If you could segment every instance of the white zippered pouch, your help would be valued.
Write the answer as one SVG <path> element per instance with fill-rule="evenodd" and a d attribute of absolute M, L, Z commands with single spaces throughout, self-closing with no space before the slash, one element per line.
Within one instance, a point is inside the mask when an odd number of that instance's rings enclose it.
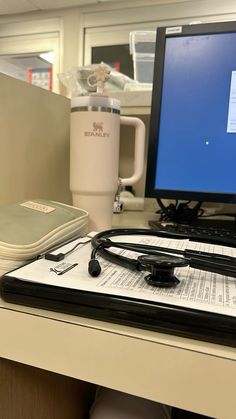
<path fill-rule="evenodd" d="M 83 237 L 88 231 L 88 215 L 87 211 L 66 204 L 48 200 L 38 199 L 29 201 L 25 201 L 0 207 L 0 274 L 17 267 L 43 253 L 54 246 L 74 237 L 79 236 Z"/>

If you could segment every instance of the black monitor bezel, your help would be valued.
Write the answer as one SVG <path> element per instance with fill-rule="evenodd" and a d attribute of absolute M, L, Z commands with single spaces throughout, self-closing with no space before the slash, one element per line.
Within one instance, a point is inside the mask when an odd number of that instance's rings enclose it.
<path fill-rule="evenodd" d="M 189 35 L 202 35 L 220 33 L 225 33 L 236 32 L 236 21 L 232 21 L 226 22 L 209 23 L 189 25 L 181 25 L 173 27 L 163 27 L 157 28 L 155 57 L 154 64 L 153 86 L 151 106 L 150 125 L 148 152 L 146 178 L 145 196 L 160 199 L 167 199 L 186 200 L 208 202 L 236 203 L 236 194 L 212 193 L 193 191 L 170 190 L 162 189 L 155 189 L 155 182 L 157 158 L 158 141 L 158 135 L 160 123 L 160 117 L 162 94 L 162 88 L 166 39 L 170 37 L 179 37 Z"/>

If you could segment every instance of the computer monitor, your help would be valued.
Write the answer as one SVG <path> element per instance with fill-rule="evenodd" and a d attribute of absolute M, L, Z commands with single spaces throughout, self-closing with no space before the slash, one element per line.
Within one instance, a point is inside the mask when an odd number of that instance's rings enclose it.
<path fill-rule="evenodd" d="M 160 199 L 168 199 L 230 203 L 236 203 L 236 22 L 226 22 L 158 28 L 157 34 L 150 127 L 149 149 L 148 153 L 146 187 L 145 196 Z"/>

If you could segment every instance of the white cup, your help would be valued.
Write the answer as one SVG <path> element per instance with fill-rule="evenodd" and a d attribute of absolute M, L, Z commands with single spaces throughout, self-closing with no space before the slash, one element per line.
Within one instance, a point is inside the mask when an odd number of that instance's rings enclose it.
<path fill-rule="evenodd" d="M 100 231 L 112 228 L 113 201 L 119 184 L 125 185 L 132 185 L 138 181 L 142 176 L 144 164 L 145 136 L 145 124 L 138 118 L 120 116 L 120 104 L 119 100 L 104 96 L 95 96 L 84 96 L 72 98 L 71 103 L 70 160 L 70 189 L 72 193 L 73 201 L 73 205 L 85 209 L 89 214 L 90 226 L 89 224 L 90 231 Z M 120 124 L 134 126 L 135 133 L 134 172 L 131 177 L 123 179 L 119 179 Z"/>

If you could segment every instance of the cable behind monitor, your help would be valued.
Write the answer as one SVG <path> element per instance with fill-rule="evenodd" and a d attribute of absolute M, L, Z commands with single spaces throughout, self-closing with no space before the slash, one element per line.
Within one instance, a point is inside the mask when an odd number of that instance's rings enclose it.
<path fill-rule="evenodd" d="M 177 200 L 175 204 L 170 204 L 166 207 L 160 199 L 157 199 L 157 202 L 161 210 L 157 211 L 160 215 L 160 221 L 170 221 L 178 223 L 190 224 L 194 222 L 199 216 L 203 214 L 203 210 L 201 208 L 202 202 L 199 201 L 193 208 L 189 207 L 189 203 L 192 201 L 189 201 L 185 203 L 178 203 L 178 201 Z"/>

